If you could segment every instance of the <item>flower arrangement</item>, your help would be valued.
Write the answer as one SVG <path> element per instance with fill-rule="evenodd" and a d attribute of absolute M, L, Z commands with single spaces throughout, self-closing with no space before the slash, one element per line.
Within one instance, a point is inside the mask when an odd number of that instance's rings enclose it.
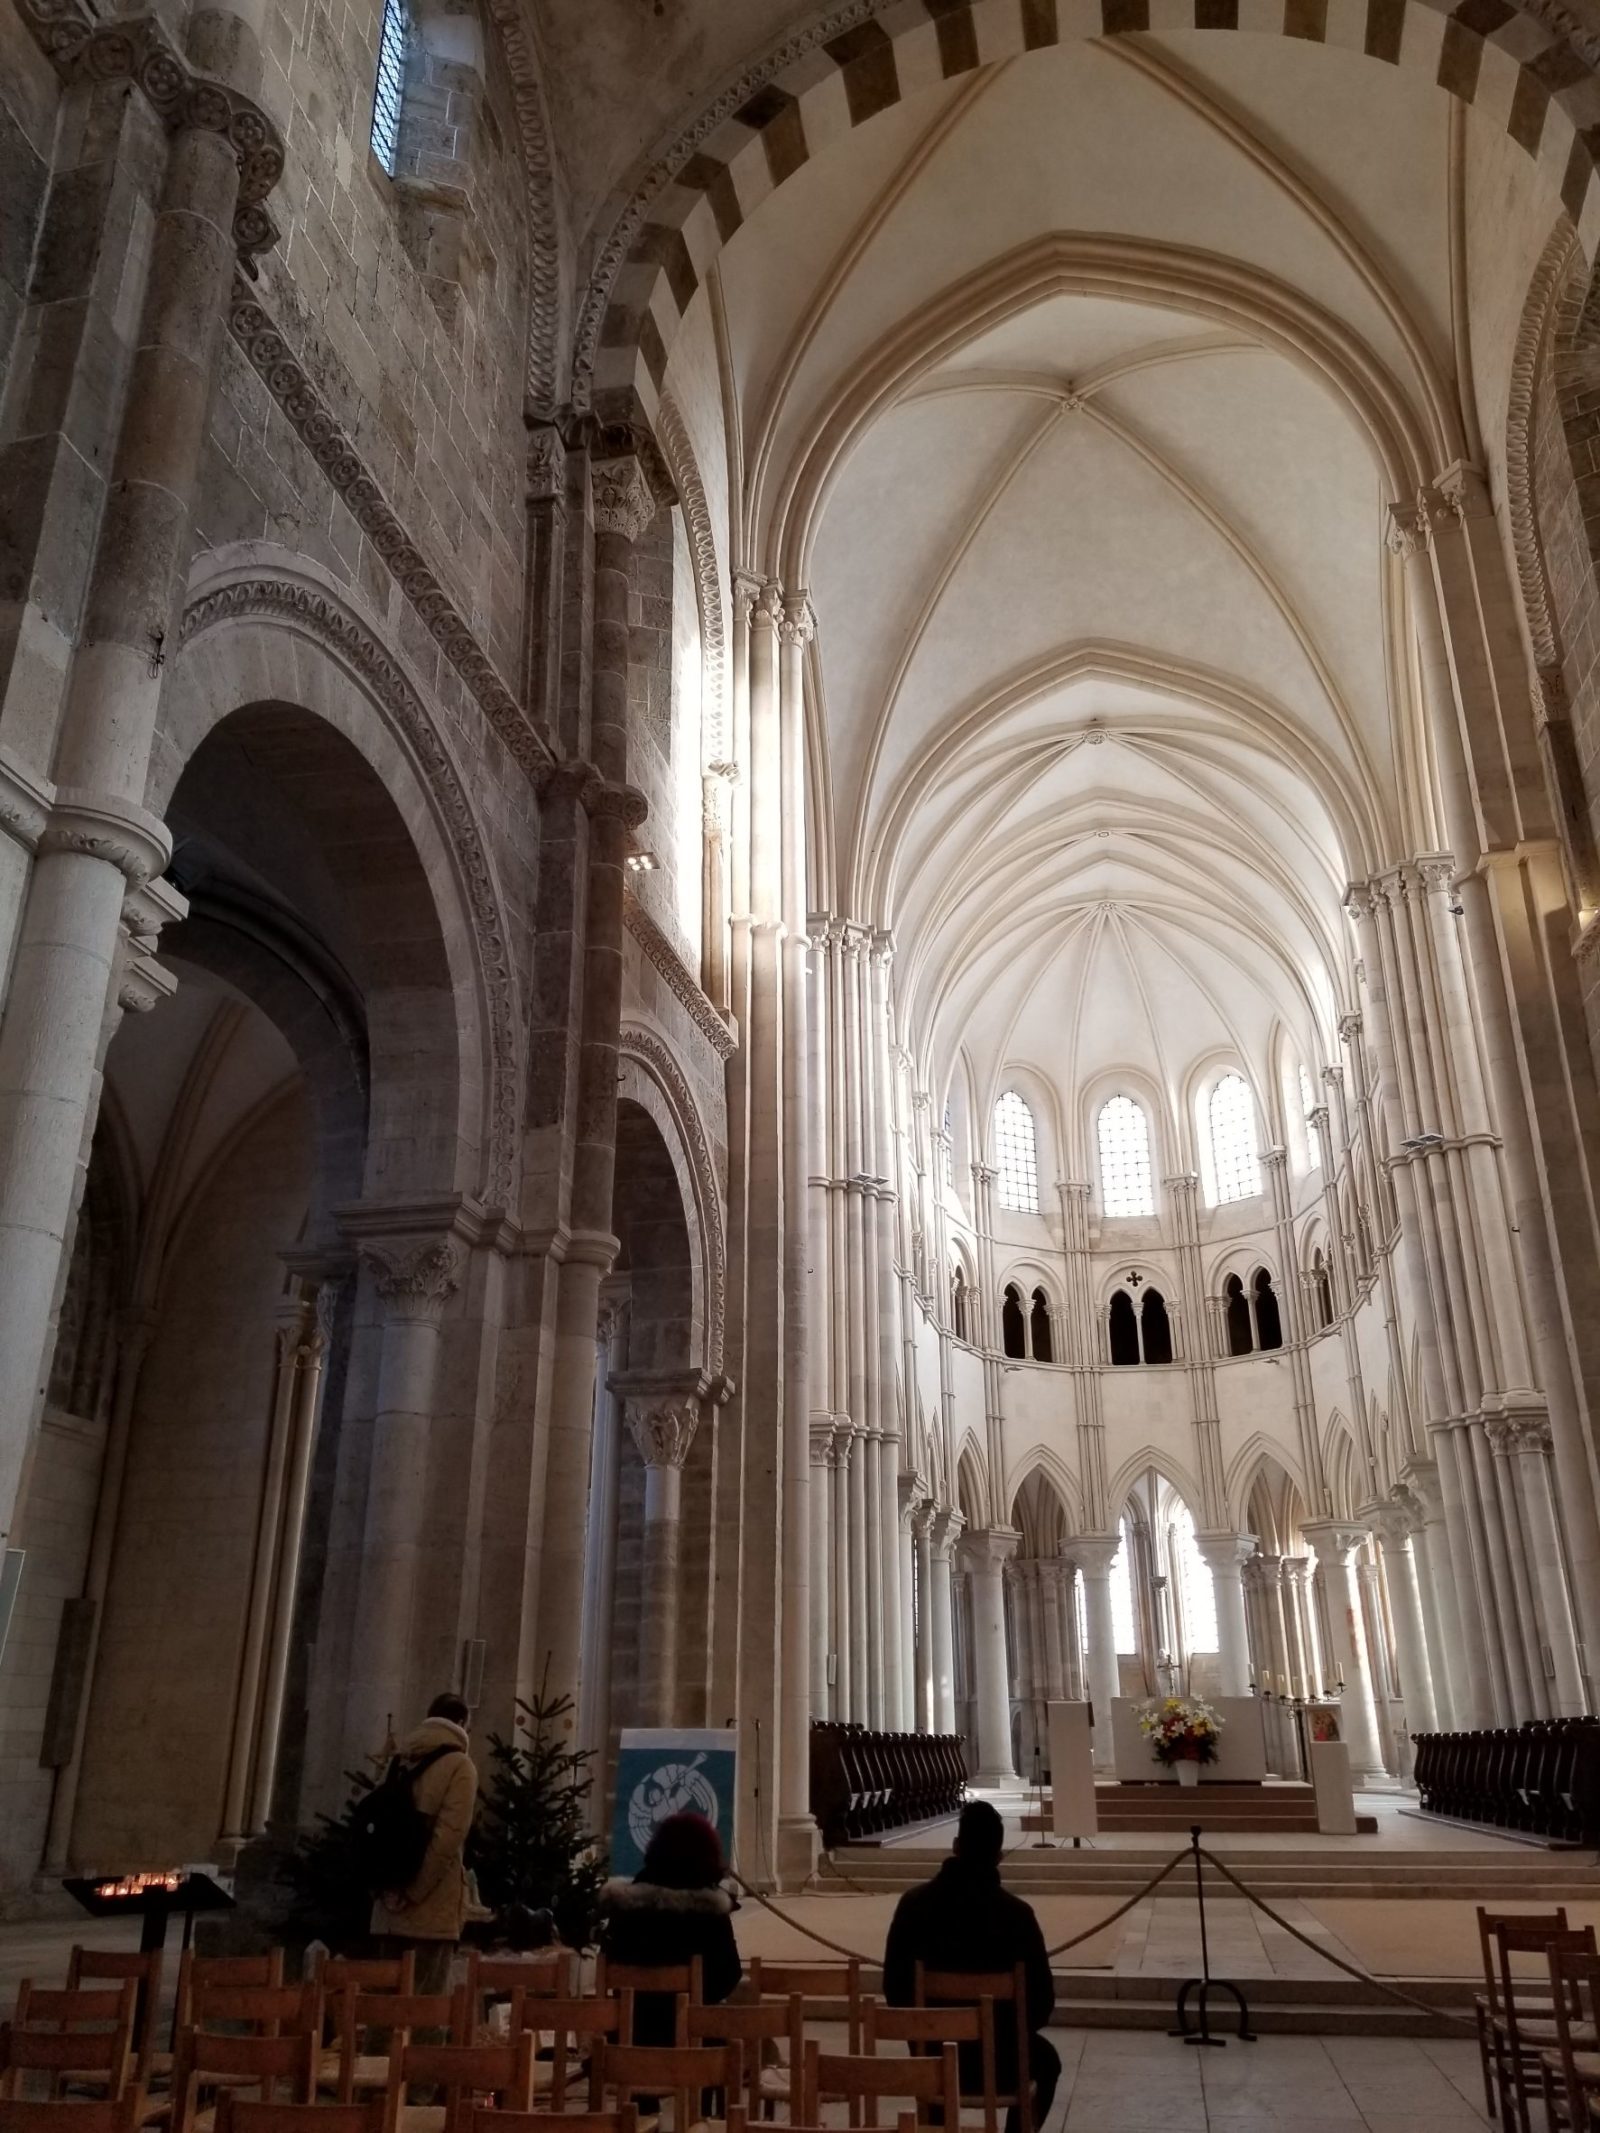
<path fill-rule="evenodd" d="M 1151 1700 L 1140 1706 L 1137 1716 L 1141 1731 L 1152 1743 L 1154 1758 L 1164 1766 L 1211 1763 L 1217 1756 L 1217 1736 L 1223 1720 L 1208 1704 L 1197 1698 L 1173 1695 Z"/>

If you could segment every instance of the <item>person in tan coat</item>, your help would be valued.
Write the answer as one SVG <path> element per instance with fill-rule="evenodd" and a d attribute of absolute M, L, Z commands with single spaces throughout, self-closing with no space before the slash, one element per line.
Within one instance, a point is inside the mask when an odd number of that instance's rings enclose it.
<path fill-rule="evenodd" d="M 423 1723 L 402 1744 L 398 1752 L 402 1766 L 419 1766 L 412 1795 L 418 1809 L 433 1825 L 422 1867 L 405 1889 L 378 1896 L 370 1925 L 387 1954 L 415 1953 L 415 1989 L 422 1994 L 448 1990 L 450 1963 L 466 1919 L 469 1895 L 464 1853 L 475 1810 L 479 1778 L 469 1752 L 468 1705 L 454 1694 L 436 1696 Z"/>

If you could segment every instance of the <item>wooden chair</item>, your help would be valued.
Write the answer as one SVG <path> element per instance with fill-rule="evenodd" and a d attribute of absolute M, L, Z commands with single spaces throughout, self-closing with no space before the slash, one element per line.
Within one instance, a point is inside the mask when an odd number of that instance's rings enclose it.
<path fill-rule="evenodd" d="M 1492 2026 L 1498 1992 L 1498 1969 L 1493 1936 L 1501 1926 L 1536 1928 L 1541 1926 L 1550 1932 L 1568 1930 L 1568 1917 L 1565 1905 L 1543 1912 L 1495 1912 L 1478 1905 L 1476 1912 L 1485 1990 L 1474 1997 L 1474 2009 L 1485 2098 L 1485 2115 L 1492 2119 L 1498 2115 L 1497 2046 Z"/>
<path fill-rule="evenodd" d="M 1548 2128 L 1580 2128 L 1585 2122 L 1585 2104 L 1590 2097 L 1600 2094 L 1600 2051 L 1580 2048 L 1578 2037 L 1584 2027 L 1592 2034 L 1600 2020 L 1600 1960 L 1593 1953 L 1556 1946 L 1550 1951 L 1551 2007 L 1557 2045 L 1540 2053 L 1542 2095 Z"/>
<path fill-rule="evenodd" d="M 646 2047 L 627 2045 L 599 2045 L 595 2053 L 600 2091 L 614 2090 L 619 2104 L 631 2103 L 636 2093 L 659 2099 L 669 2095 L 673 2098 L 672 2133 L 685 2133 L 706 2115 L 704 2101 L 707 2090 L 721 2093 L 725 2107 L 736 2104 L 744 2085 L 742 2048 L 736 2043 L 718 2045 Z"/>
<path fill-rule="evenodd" d="M 581 2115 L 593 2115 L 600 2107 L 598 2046 L 616 2043 L 626 2028 L 631 2030 L 631 1992 L 614 1999 L 552 1999 L 533 1996 L 512 2001 L 509 2033 L 514 2037 L 525 2031 L 542 2039 L 546 2034 L 552 2039 L 552 2057 L 548 2067 L 536 2059 L 534 2076 L 535 2092 L 547 2094 L 552 2114 L 568 2110 L 568 2084 L 587 2068 L 589 2076 L 589 2112 Z"/>
<path fill-rule="evenodd" d="M 48 2101 L 17 2099 L 0 2100 L 0 2133 L 134 2133 L 134 2093 L 131 2088 L 120 2098 L 56 2100 Z"/>
<path fill-rule="evenodd" d="M 686 2043 L 686 2007 L 702 2003 L 702 1966 L 699 1956 L 677 1965 L 634 1965 L 613 1963 L 602 1953 L 596 1966 L 595 1995 L 610 1998 L 632 1993 L 634 2010 L 640 1995 L 674 1996 L 674 2040 L 679 2047 Z M 634 2039 L 631 2015 L 619 2041 L 631 2045 Z"/>
<path fill-rule="evenodd" d="M 162 1950 L 136 1951 L 90 1949 L 75 1943 L 70 1951 L 66 1983 L 70 1990 L 103 1983 L 134 1981 L 137 1997 L 134 2033 L 134 2080 L 142 2088 L 147 2086 L 154 2072 L 158 2046 L 157 2028 L 163 1970 Z"/>
<path fill-rule="evenodd" d="M 174 2035 L 193 2024 L 192 2000 L 194 1991 L 198 1986 L 279 1987 L 283 1984 L 283 1949 L 276 1948 L 266 1954 L 246 1956 L 204 1956 L 185 1949 L 180 1960 L 174 2009 Z"/>
<path fill-rule="evenodd" d="M 1033 2093 L 1025 1966 L 1019 1963 L 1009 1972 L 932 1971 L 919 1961 L 915 1967 L 915 1998 L 917 2006 L 979 2006 L 987 1998 L 994 2006 L 992 2032 L 997 2052 L 1003 2020 L 1015 2034 L 1016 2091 L 998 2092 L 992 2099 L 985 2095 L 985 2107 L 992 2103 L 1017 2108 L 1020 2133 L 1034 2133 Z M 1009 2018 L 999 2011 L 1009 2003 Z"/>
<path fill-rule="evenodd" d="M 1531 2077 L 1539 2076 L 1541 2052 L 1556 2045 L 1556 2027 L 1546 1979 L 1534 1980 L 1514 1968 L 1515 1956 L 1540 1955 L 1550 1964 L 1553 1954 L 1596 1953 L 1594 1930 L 1564 1931 L 1512 1922 L 1502 1916 L 1488 1931 L 1494 1959 L 1489 1971 L 1490 1985 L 1489 2035 L 1499 2120 L 1506 2133 L 1529 2133 L 1528 2091 Z M 1600 2042 L 1592 2025 L 1573 2013 L 1573 2044 L 1588 2050 Z"/>
<path fill-rule="evenodd" d="M 842 2099 L 848 2102 L 851 2126 L 878 2127 L 877 2106 L 883 2097 L 910 2100 L 917 2108 L 917 2117 L 925 2122 L 931 2110 L 940 2110 L 945 2128 L 959 2128 L 960 2093 L 956 2046 L 944 2045 L 935 2057 L 908 2058 L 825 2054 L 814 2040 L 806 2044 L 804 2063 L 803 2112 L 808 2122 L 819 2122 L 824 2099 Z"/>
<path fill-rule="evenodd" d="M 492 2097 L 497 2111 L 530 2112 L 532 2103 L 534 2041 L 526 2032 L 508 2044 L 408 2044 L 397 2039 L 392 2047 L 385 2097 L 385 2128 L 392 2133 L 455 2133 L 464 2126 L 475 2097 Z M 413 2083 L 443 2095 L 443 2102 L 411 2103 L 406 2099 Z"/>
<path fill-rule="evenodd" d="M 394 2040 L 410 2045 L 421 2030 L 462 2046 L 472 2042 L 471 2003 L 463 1987 L 451 1994 L 433 1995 L 349 1989 L 340 1995 L 335 2006 L 335 2046 L 319 2055 L 318 2086 L 332 2091 L 341 2106 L 350 2107 L 365 2093 L 381 2093 L 388 2085 Z"/>
<path fill-rule="evenodd" d="M 748 1972 L 751 1993 L 756 2000 L 800 1994 L 806 2002 L 843 2003 L 850 2054 L 858 2054 L 861 2049 L 861 2015 L 863 2002 L 860 1959 L 822 1963 L 778 1962 L 753 1957 Z M 827 2007 L 807 2006 L 807 2019 L 825 2018 Z"/>
<path fill-rule="evenodd" d="M 131 2069 L 130 2022 L 94 2031 L 31 2028 L 8 2025 L 0 2055 L 0 2100 L 21 2101 L 22 2075 L 42 2075 L 50 2098 L 57 2099 L 69 2078 L 76 2087 L 90 2082 L 104 2088 L 107 2101 L 120 2102 L 128 2092 Z"/>
<path fill-rule="evenodd" d="M 201 1982 L 191 1986 L 189 2027 L 212 2033 L 250 2034 L 274 2037 L 303 2033 L 320 2033 L 322 2017 L 322 1993 L 316 1984 L 247 1985 Z"/>
<path fill-rule="evenodd" d="M 529 2113 L 473 2110 L 462 2133 L 637 2133 L 638 2115 L 633 2104 L 621 2104 L 613 2110 L 584 2112 L 544 2111 Z"/>
<path fill-rule="evenodd" d="M 302 2029 L 275 2036 L 222 2034 L 191 2027 L 180 2031 L 174 2055 L 171 2101 L 171 2133 L 212 2133 L 216 2111 L 201 2106 L 200 2097 L 208 2089 L 223 2094 L 242 2087 L 256 2090 L 263 2104 L 278 2101 L 280 2088 L 285 2102 L 309 2105 L 314 2097 L 317 2039 L 312 2029 Z"/>
<path fill-rule="evenodd" d="M 722 2003 L 711 2007 L 690 2006 L 687 2011 L 687 2035 L 689 2043 L 734 2042 L 741 2044 L 745 2065 L 745 2100 L 752 2120 L 770 2115 L 771 2106 L 780 2100 L 791 2107 L 798 2096 L 804 2046 L 805 2002 L 799 1994 L 791 1994 L 785 2002 L 775 1999 Z M 769 2043 L 787 2045 L 787 2058 L 782 2064 L 762 2065 L 763 2049 Z"/>
<path fill-rule="evenodd" d="M 884 2006 L 869 1997 L 864 2010 L 864 2044 L 867 2055 L 876 2055 L 880 2042 L 903 2042 L 914 2056 L 952 2044 L 957 2048 L 958 2077 L 961 2073 L 960 2046 L 977 2046 L 981 2069 L 981 2087 L 974 2091 L 963 2082 L 963 2102 L 975 2096 L 981 2100 L 986 2133 L 998 2133 L 999 2104 L 994 2037 L 994 2002 L 986 1995 L 977 2004 L 904 2008 Z"/>
<path fill-rule="evenodd" d="M 567 1999 L 574 1997 L 577 1957 L 570 1949 L 555 1949 L 522 1956 L 485 1956 L 473 1950 L 469 1958 L 467 1984 L 475 2009 L 483 1998 L 511 1999 L 517 1994 Z"/>
<path fill-rule="evenodd" d="M 242 2101 L 235 2092 L 224 2090 L 218 2098 L 215 2133 L 383 2133 L 384 2104 L 380 2096 L 356 2105 L 314 2103 L 307 2105 Z"/>

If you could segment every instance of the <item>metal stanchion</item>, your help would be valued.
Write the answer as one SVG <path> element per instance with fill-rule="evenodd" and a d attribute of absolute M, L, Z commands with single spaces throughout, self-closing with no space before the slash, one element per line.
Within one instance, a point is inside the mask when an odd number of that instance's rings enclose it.
<path fill-rule="evenodd" d="M 1201 1826 L 1192 1824 L 1190 1833 L 1199 1915 L 1202 1965 L 1201 1976 L 1184 1981 L 1177 1994 L 1176 2005 L 1177 2028 L 1168 2033 L 1193 2046 L 1224 2047 L 1227 2039 L 1210 2034 L 1208 2001 L 1214 1988 L 1231 1994 L 1238 2007 L 1238 2038 L 1242 2041 L 1255 2041 L 1255 2033 L 1249 2029 L 1248 2005 L 1241 1988 L 1231 1981 L 1213 1978 L 1210 1973 L 1202 1856 L 1200 1846 Z M 1191 1993 L 1197 1993 L 1198 2029 L 1189 2028 L 1188 2005 Z"/>

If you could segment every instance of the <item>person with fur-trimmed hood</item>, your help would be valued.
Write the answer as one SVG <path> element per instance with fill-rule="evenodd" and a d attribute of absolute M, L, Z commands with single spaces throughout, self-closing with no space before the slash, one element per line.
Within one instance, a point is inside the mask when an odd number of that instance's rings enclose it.
<path fill-rule="evenodd" d="M 726 1870 L 720 1840 L 713 1825 L 699 1813 L 681 1812 L 665 1817 L 655 1828 L 636 1878 L 608 1880 L 602 1893 L 602 1951 L 612 1963 L 665 1967 L 700 1958 L 703 2003 L 712 2006 L 731 1997 L 744 1973 L 731 1922 L 736 1903 L 721 1884 Z M 635 2003 L 635 2041 L 642 2045 L 671 2045 L 675 2040 L 673 1995 L 642 1993 Z"/>

